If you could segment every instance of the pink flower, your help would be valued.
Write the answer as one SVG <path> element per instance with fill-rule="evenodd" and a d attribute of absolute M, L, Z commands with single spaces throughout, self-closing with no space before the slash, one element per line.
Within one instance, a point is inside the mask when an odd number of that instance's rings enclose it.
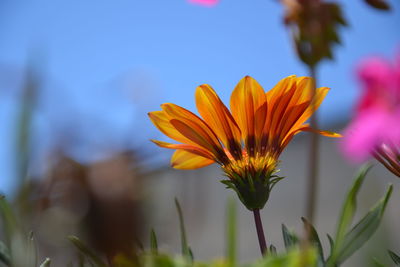
<path fill-rule="evenodd" d="M 400 156 L 399 152 L 400 144 L 400 55 L 393 64 L 381 58 L 376 57 L 365 60 L 358 69 L 358 75 L 362 85 L 363 91 L 359 102 L 356 109 L 355 117 L 346 130 L 343 142 L 343 150 L 348 157 L 354 161 L 363 161 L 373 156 L 383 163 L 387 168 L 400 177 Z"/>
<path fill-rule="evenodd" d="M 187 0 L 191 3 L 197 4 L 210 7 L 214 6 L 220 1 L 218 0 Z"/>

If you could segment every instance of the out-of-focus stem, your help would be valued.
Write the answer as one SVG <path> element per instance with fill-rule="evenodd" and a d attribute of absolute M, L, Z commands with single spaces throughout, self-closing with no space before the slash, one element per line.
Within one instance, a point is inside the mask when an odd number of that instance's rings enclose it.
<path fill-rule="evenodd" d="M 38 91 L 39 83 L 37 75 L 34 71 L 33 67 L 29 67 L 26 74 L 24 87 L 22 89 L 23 94 L 22 95 L 20 103 L 20 108 L 17 121 L 16 128 L 16 133 L 17 137 L 16 148 L 17 153 L 16 162 L 16 171 L 18 179 L 18 183 L 22 183 L 26 181 L 28 175 L 28 171 L 31 148 L 31 136 L 32 118 L 35 108 Z"/>
<path fill-rule="evenodd" d="M 256 228 L 258 238 L 260 249 L 262 255 L 266 255 L 267 253 L 267 247 L 262 223 L 260 215 L 260 211 L 257 209 L 255 210 L 253 210 L 254 217 Z"/>
<path fill-rule="evenodd" d="M 309 163 L 307 179 L 307 183 L 306 206 L 306 217 L 312 225 L 314 221 L 318 184 L 319 160 L 319 135 L 315 133 L 311 133 L 310 147 L 309 152 Z M 318 122 L 315 102 L 314 99 L 316 92 L 316 86 L 317 82 L 316 75 L 316 71 L 314 66 L 309 66 L 309 72 L 314 81 L 313 88 L 311 91 L 311 99 L 313 99 L 311 106 L 312 110 L 312 114 L 310 121 L 311 127 L 314 129 L 318 129 Z"/>

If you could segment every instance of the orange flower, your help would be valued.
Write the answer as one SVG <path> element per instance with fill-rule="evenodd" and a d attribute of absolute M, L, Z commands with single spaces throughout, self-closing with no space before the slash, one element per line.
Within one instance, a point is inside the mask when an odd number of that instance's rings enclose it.
<path fill-rule="evenodd" d="M 266 93 L 256 80 L 246 75 L 238 84 L 231 95 L 230 104 L 231 111 L 225 106 L 216 93 L 209 85 L 200 85 L 196 91 L 196 106 L 202 118 L 179 106 L 169 103 L 161 105 L 162 111 L 149 112 L 149 117 L 158 129 L 166 135 L 181 144 L 174 144 L 153 140 L 159 146 L 176 150 L 171 159 L 171 165 L 178 169 L 194 169 L 206 166 L 215 162 L 219 164 L 229 180 L 222 181 L 229 187 L 235 190 L 244 204 L 250 209 L 262 208 L 268 199 L 271 188 L 281 178 L 276 175 L 279 155 L 297 132 L 312 131 L 329 137 L 340 137 L 339 134 L 311 129 L 305 122 L 313 113 L 312 105 L 319 106 L 330 88 L 323 87 L 317 89 L 312 100 L 313 80 L 307 77 L 290 76 L 281 80 L 273 89 Z"/>

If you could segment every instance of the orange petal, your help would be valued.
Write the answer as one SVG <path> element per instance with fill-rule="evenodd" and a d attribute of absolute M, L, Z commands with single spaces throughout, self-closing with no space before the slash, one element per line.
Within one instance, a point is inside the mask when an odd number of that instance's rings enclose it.
<path fill-rule="evenodd" d="M 315 91 L 315 95 L 313 95 L 314 82 L 313 78 L 290 76 L 280 81 L 270 92 L 267 93 L 270 118 L 264 129 L 269 132 L 269 144 L 276 142 L 280 143 L 295 129 L 302 127 L 303 124 L 321 104 L 326 94 L 329 89 L 325 87 L 319 88 Z"/>
<path fill-rule="evenodd" d="M 310 101 L 313 95 L 313 91 L 315 87 L 314 83 L 314 79 L 310 77 L 297 77 L 296 80 L 297 95 L 293 98 L 293 106 L 297 103 L 302 103 Z"/>
<path fill-rule="evenodd" d="M 255 116 L 255 127 L 256 143 L 257 151 L 262 153 L 266 151 L 266 140 L 268 140 L 268 133 L 265 131 L 264 133 L 265 126 L 268 119 L 269 114 L 268 113 L 268 103 L 266 102 L 256 111 Z"/>
<path fill-rule="evenodd" d="M 282 149 L 286 147 L 286 145 L 290 142 L 294 135 L 304 131 L 316 133 L 327 137 L 338 138 L 342 137 L 342 135 L 334 132 L 314 129 L 309 126 L 309 124 L 304 124 L 303 126 L 296 129 L 294 129 L 289 133 L 287 135 L 283 141 L 282 142 L 281 147 Z"/>
<path fill-rule="evenodd" d="M 303 124 L 304 122 L 308 120 L 313 113 L 318 109 L 328 92 L 329 92 L 330 88 L 325 87 L 321 87 L 316 89 L 315 95 L 312 102 L 307 109 L 299 119 L 296 124 L 296 126 Z"/>
<path fill-rule="evenodd" d="M 268 117 L 266 120 L 263 130 L 263 134 L 269 138 L 264 141 L 262 145 L 265 146 L 265 142 L 271 142 L 271 140 L 275 138 L 274 134 L 275 134 L 277 123 L 280 122 L 276 111 L 279 106 L 284 94 L 285 94 L 291 89 L 293 89 L 297 79 L 295 75 L 292 75 L 280 80 L 271 90 L 266 93 L 266 96 L 268 104 Z"/>
<path fill-rule="evenodd" d="M 278 100 L 280 95 L 281 96 L 293 87 L 293 84 L 295 84 L 298 78 L 294 75 L 292 75 L 282 79 L 270 90 L 266 93 L 267 100 L 271 110 L 274 105 L 275 105 L 276 100 Z"/>
<path fill-rule="evenodd" d="M 314 80 L 309 77 L 297 77 L 296 80 L 295 92 L 291 98 L 287 108 L 285 114 L 282 119 L 283 123 L 280 127 L 278 131 L 281 136 L 285 136 L 290 130 L 292 128 L 296 127 L 296 125 L 300 125 L 304 123 L 304 120 L 300 121 L 306 111 L 310 105 L 314 86 Z"/>
<path fill-rule="evenodd" d="M 241 153 L 240 143 L 240 139 L 241 135 L 239 128 L 236 123 L 229 111 L 220 99 L 216 93 L 210 86 L 205 84 L 200 86 L 196 90 L 196 102 L 197 108 L 200 114 L 205 121 L 216 134 L 219 139 L 221 140 L 224 145 L 232 154 Z"/>
<path fill-rule="evenodd" d="M 184 144 L 173 144 L 161 141 L 155 140 L 150 140 L 154 143 L 159 146 L 164 148 L 175 149 L 180 149 L 185 150 L 191 153 L 207 158 L 211 160 L 213 160 L 216 158 L 208 151 L 195 146 Z"/>
<path fill-rule="evenodd" d="M 216 161 L 205 158 L 181 149 L 177 149 L 174 153 L 171 159 L 171 166 L 176 169 L 195 169 L 204 167 L 209 165 L 215 162 Z"/>
<path fill-rule="evenodd" d="M 184 136 L 200 146 L 210 151 L 215 151 L 216 147 L 215 146 L 210 140 L 209 136 L 207 136 L 207 133 L 200 127 L 197 129 L 184 122 L 177 119 L 171 119 L 171 124 Z"/>
<path fill-rule="evenodd" d="M 282 88 L 283 93 L 280 95 L 276 95 L 275 99 L 270 100 L 274 103 L 270 111 L 271 116 L 269 130 L 269 134 L 270 140 L 279 138 L 279 131 L 281 127 L 285 122 L 283 119 L 289 108 L 289 104 L 296 92 L 296 83 L 288 83 L 287 85 L 288 87 Z"/>
<path fill-rule="evenodd" d="M 278 129 L 277 133 L 280 137 L 281 140 L 294 128 L 296 123 L 303 114 L 308 107 L 310 103 L 306 102 L 300 104 L 289 107 L 288 108 L 284 115 L 282 119 L 282 122 L 279 129 Z"/>
<path fill-rule="evenodd" d="M 238 124 L 242 134 L 242 138 L 250 151 L 254 148 L 254 143 L 256 131 L 255 126 L 255 114 L 260 107 L 266 102 L 266 98 L 265 93 L 263 89 L 259 83 L 254 79 L 249 76 L 247 76 L 242 79 L 239 82 L 232 93 L 230 101 L 230 107 L 234 118 Z"/>
<path fill-rule="evenodd" d="M 306 131 L 315 133 L 319 134 L 323 136 L 334 138 L 341 138 L 342 136 L 341 134 L 330 131 L 320 130 L 314 129 L 307 126 L 300 129 L 302 131 Z"/>
<path fill-rule="evenodd" d="M 189 111 L 181 107 L 171 103 L 168 103 L 161 105 L 162 109 L 166 113 L 170 120 L 170 122 L 182 135 L 211 152 L 222 161 L 226 159 L 223 158 L 224 153 L 223 148 L 215 134 L 207 124 L 200 118 L 196 115 Z"/>
<path fill-rule="evenodd" d="M 190 140 L 182 135 L 182 134 L 173 127 L 164 111 L 154 111 L 147 114 L 155 126 L 163 133 L 169 137 L 179 142 L 183 143 L 192 144 L 196 144 Z"/>

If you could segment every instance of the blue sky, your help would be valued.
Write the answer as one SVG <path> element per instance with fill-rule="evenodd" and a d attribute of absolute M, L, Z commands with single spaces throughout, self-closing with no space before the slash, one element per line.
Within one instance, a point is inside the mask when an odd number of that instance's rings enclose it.
<path fill-rule="evenodd" d="M 188 4 L 185 0 L 107 1 L 50 0 L 34 1 L 8 0 L 0 3 L 0 70 L 3 74 L 0 78 L 0 118 L 1 122 L 0 141 L 2 147 L 0 151 L 1 191 L 8 191 L 12 188 L 16 114 L 18 110 L 18 96 L 26 63 L 33 60 L 35 66 L 39 66 L 43 84 L 38 107 L 34 117 L 35 158 L 39 166 L 45 150 L 61 140 L 64 135 L 72 139 L 75 146 L 69 148 L 77 158 L 86 159 L 113 149 L 137 146 L 159 152 L 146 140 L 161 137 L 147 119 L 146 112 L 159 109 L 161 103 L 172 102 L 194 110 L 194 88 L 203 83 L 211 84 L 226 103 L 235 84 L 245 75 L 253 75 L 267 90 L 284 77 L 291 74 L 306 75 L 306 68 L 296 59 L 288 33 L 282 23 L 283 10 L 278 1 L 268 0 L 223 0 L 214 9 Z M 350 114 L 358 89 L 354 76 L 354 66 L 363 57 L 373 54 L 379 54 L 390 58 L 400 47 L 400 1 L 391 1 L 394 10 L 386 14 L 367 7 L 361 0 L 339 1 L 351 26 L 341 31 L 343 45 L 335 48 L 335 61 L 321 63 L 319 71 L 319 85 L 332 88 L 321 109 L 321 120 L 325 126 L 345 120 Z"/>

